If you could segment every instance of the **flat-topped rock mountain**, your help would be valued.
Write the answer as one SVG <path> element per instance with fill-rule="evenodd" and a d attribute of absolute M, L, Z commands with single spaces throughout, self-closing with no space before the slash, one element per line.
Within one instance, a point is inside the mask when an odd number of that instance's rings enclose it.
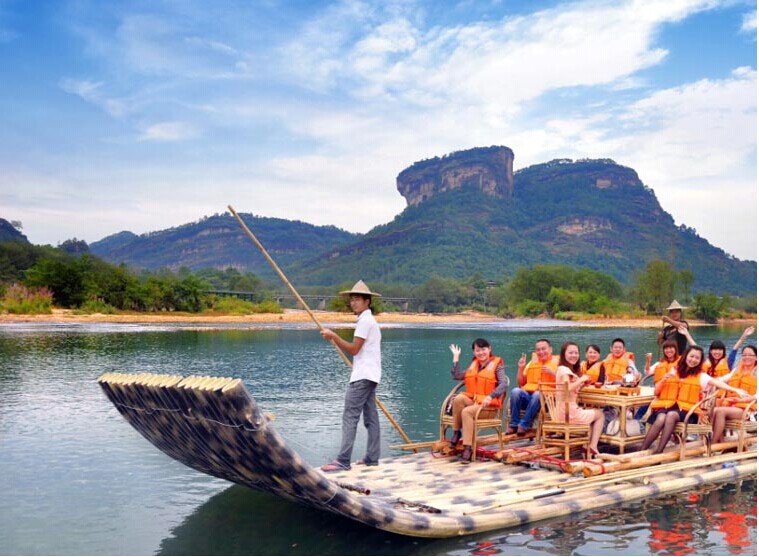
<path fill-rule="evenodd" d="M 491 195 L 502 197 L 510 197 L 513 193 L 513 168 L 514 154 L 512 150 L 502 145 L 455 152 L 445 156 L 419 161 L 402 171 L 397 178 L 397 189 L 406 200 L 409 206 L 417 205 L 429 199 L 436 194 L 467 186 L 471 186 Z"/>
<path fill-rule="evenodd" d="M 333 227 L 317 227 L 306 223 L 245 215 L 253 230 L 294 283 L 302 285 L 333 285 L 360 278 L 370 282 L 422 283 L 433 276 L 463 278 L 478 273 L 491 280 L 509 277 L 520 267 L 542 264 L 557 264 L 589 268 L 609 273 L 628 286 L 650 261 L 658 259 L 670 262 L 674 268 L 694 272 L 694 291 L 709 290 L 721 293 L 752 294 L 756 291 L 756 261 L 742 261 L 709 244 L 691 227 L 676 225 L 671 215 L 661 207 L 653 190 L 644 185 L 634 170 L 607 159 L 580 160 L 558 159 L 512 172 L 513 152 L 506 147 L 489 147 L 464 151 L 414 164 L 398 175 L 398 188 L 409 205 L 388 224 L 378 226 L 365 234 L 351 234 Z M 138 236 L 123 232 L 91 245 L 92 252 L 111 262 L 153 269 L 160 267 L 232 267 L 248 270 L 268 279 L 275 276 L 230 215 L 215 215 L 191 224 Z"/>

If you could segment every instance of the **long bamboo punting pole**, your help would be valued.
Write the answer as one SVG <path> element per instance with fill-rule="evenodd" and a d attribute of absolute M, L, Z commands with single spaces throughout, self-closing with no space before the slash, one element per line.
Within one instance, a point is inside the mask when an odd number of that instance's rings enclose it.
<path fill-rule="evenodd" d="M 284 274 L 274 260 L 270 256 L 264 247 L 247 226 L 231 205 L 227 207 L 249 237 L 258 248 L 275 271 L 290 290 L 320 330 L 325 329 L 303 299 Z M 411 439 L 407 436 L 405 432 L 377 397 L 375 397 L 378 405 L 387 418 L 407 443 L 411 444 Z M 330 341 L 348 367 L 352 369 L 352 364 L 346 355 L 335 342 Z M 411 449 L 416 453 L 416 449 Z"/>

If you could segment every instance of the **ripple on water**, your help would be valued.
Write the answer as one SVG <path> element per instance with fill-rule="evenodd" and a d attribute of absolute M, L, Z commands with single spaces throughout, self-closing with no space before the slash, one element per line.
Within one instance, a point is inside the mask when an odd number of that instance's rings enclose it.
<path fill-rule="evenodd" d="M 245 490 L 186 468 L 158 451 L 129 426 L 101 393 L 95 379 L 105 371 L 175 373 L 242 377 L 264 410 L 276 414 L 276 428 L 307 461 L 317 465 L 336 454 L 340 440 L 341 411 L 349 370 L 312 327 L 251 330 L 233 327 L 205 331 L 173 326 L 166 329 L 131 325 L 79 327 L 52 327 L 0 327 L 0 513 L 0 549 L 10 554 L 151 554 L 156 553 L 307 554 L 673 554 L 686 548 L 700 554 L 756 554 L 755 480 L 647 502 L 617 507 L 509 530 L 450 540 L 411 540 L 362 527 L 354 522 Z M 449 343 L 467 346 L 476 335 L 488 338 L 505 361 L 513 383 L 515 361 L 534 344 L 535 330 L 466 324 L 438 328 L 405 326 L 383 330 L 383 379 L 377 394 L 414 440 L 435 437 L 440 401 L 451 388 Z M 623 336 L 638 353 L 654 350 L 656 331 L 571 329 L 563 326 L 544 330 L 555 345 L 568 336 L 579 342 L 608 344 L 608 337 Z M 697 331 L 702 339 L 718 334 L 728 345 L 736 341 L 741 332 L 705 328 Z M 401 440 L 382 417 L 383 456 L 393 453 L 388 446 Z M 656 539 L 656 530 L 692 530 L 678 541 Z M 355 452 L 364 448 L 365 434 L 360 426 Z"/>

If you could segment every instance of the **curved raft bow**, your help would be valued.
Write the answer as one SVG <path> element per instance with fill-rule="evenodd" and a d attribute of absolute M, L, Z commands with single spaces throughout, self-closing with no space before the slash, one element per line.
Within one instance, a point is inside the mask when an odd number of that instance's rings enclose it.
<path fill-rule="evenodd" d="M 387 531 L 419 537 L 448 537 L 498 529 L 691 488 L 704 483 L 729 481 L 757 473 L 755 461 L 739 462 L 736 466 L 724 467 L 712 459 L 705 459 L 698 469 L 662 472 L 645 484 L 628 480 L 613 484 L 609 481 L 580 491 L 571 486 L 574 480 L 565 474 L 491 462 L 462 466 L 455 462 L 432 458 L 429 454 L 410 455 L 383 460 L 380 466 L 325 476 L 288 447 L 248 392 L 240 379 L 142 374 L 106 373 L 97 380 L 105 393 L 125 419 L 147 439 L 169 456 L 196 470 L 243 485 L 338 514 Z M 535 495 L 517 494 L 516 487 L 529 487 L 538 491 Z M 349 483 L 357 480 L 368 483 L 361 487 Z"/>

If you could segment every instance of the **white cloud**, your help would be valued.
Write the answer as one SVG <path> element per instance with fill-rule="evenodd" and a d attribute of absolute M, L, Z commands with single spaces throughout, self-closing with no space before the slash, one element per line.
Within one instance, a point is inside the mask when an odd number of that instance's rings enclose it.
<path fill-rule="evenodd" d="M 744 258 L 756 259 L 757 248 L 756 237 L 756 70 L 742 67 L 734 70 L 729 78 L 718 80 L 704 80 L 657 92 L 633 104 L 620 118 L 627 123 L 625 137 L 619 137 L 612 156 L 637 170 L 644 182 L 653 187 L 662 205 L 679 222 L 695 228 L 715 245 Z"/>
<path fill-rule="evenodd" d="M 753 11 L 745 14 L 742 19 L 741 32 L 745 33 L 749 33 L 756 34 L 757 26 L 757 11 Z"/>
<path fill-rule="evenodd" d="M 199 133 L 196 127 L 190 123 L 174 121 L 172 122 L 161 122 L 147 127 L 139 137 L 139 141 L 149 141 L 168 142 L 181 141 L 197 137 Z"/>
<path fill-rule="evenodd" d="M 756 69 L 739 68 L 722 79 L 698 80 L 656 92 L 654 78 L 642 71 L 669 62 L 669 49 L 681 48 L 658 41 L 663 29 L 696 13 L 735 3 L 701 0 L 569 1 L 538 12 L 429 27 L 424 6 L 404 1 L 389 3 L 348 0 L 310 10 L 300 26 L 277 32 L 267 50 L 254 51 L 244 37 L 253 32 L 226 22 L 207 29 L 204 5 L 170 4 L 152 12 L 111 4 L 107 26 L 77 26 L 94 60 L 110 69 L 87 79 L 63 79 L 59 87 L 123 119 L 139 131 L 135 153 L 101 172 L 124 177 L 114 190 L 144 193 L 149 201 L 139 218 L 146 230 L 164 228 L 162 204 L 172 205 L 174 225 L 214 211 L 221 195 L 243 210 L 363 231 L 392 219 L 406 204 L 395 188 L 395 175 L 416 160 L 474 146 L 504 144 L 515 149 L 517 168 L 559 157 L 610 157 L 637 170 L 644 182 L 655 190 L 665 210 L 729 252 L 756 259 L 755 229 L 756 169 Z M 214 163 L 196 161 L 181 140 L 213 137 Z M 135 163 L 151 141 L 173 150 L 170 163 Z M 184 184 L 182 208 L 172 203 L 178 183 Z M 743 31 L 756 30 L 756 18 L 746 16 Z M 735 222 L 735 206 L 754 214 Z M 703 218 L 704 203 L 715 212 L 715 218 Z M 229 87 L 219 79 L 245 78 Z M 256 18 L 249 11 L 237 19 L 252 22 Z M 118 165 L 142 168 L 137 176 Z"/>
<path fill-rule="evenodd" d="M 66 92 L 80 97 L 84 100 L 97 106 L 103 109 L 112 116 L 117 117 L 123 116 L 128 110 L 127 104 L 122 99 L 108 98 L 103 92 L 103 81 L 80 80 L 71 78 L 64 78 L 59 83 L 60 88 Z"/>

